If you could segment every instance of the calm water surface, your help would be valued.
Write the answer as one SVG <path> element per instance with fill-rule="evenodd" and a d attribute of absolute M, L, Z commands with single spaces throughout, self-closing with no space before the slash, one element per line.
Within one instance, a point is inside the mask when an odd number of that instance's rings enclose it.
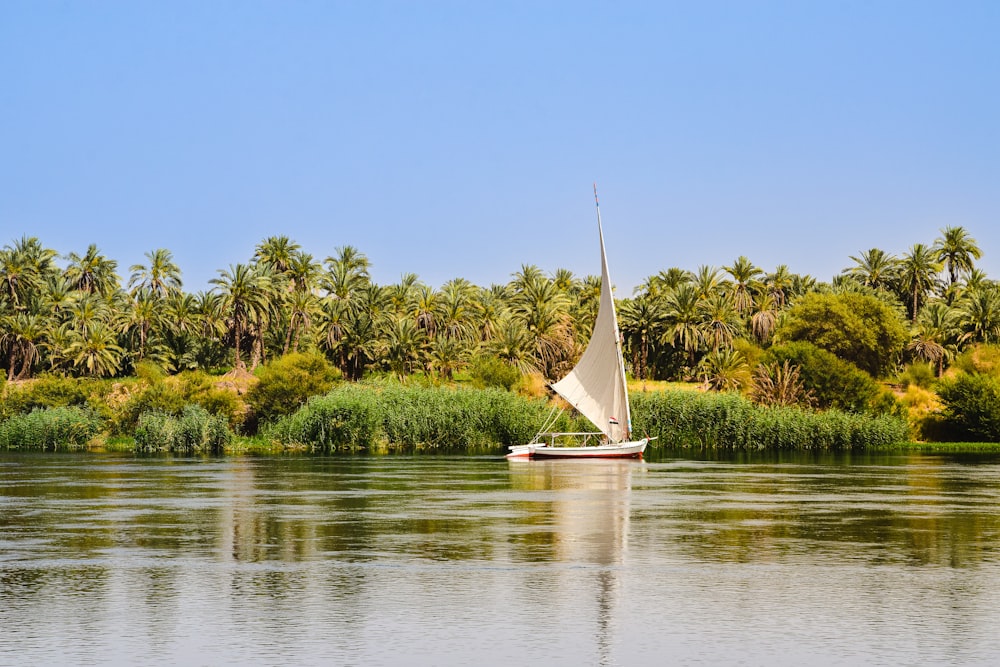
<path fill-rule="evenodd" d="M 119 456 L 0 453 L 0 664 L 72 664 L 603 665 L 1000 664 L 1000 458 L 909 455 L 866 457 L 790 456 L 709 461 L 660 456 L 654 461 L 519 462 L 467 457 L 140 459 Z"/>

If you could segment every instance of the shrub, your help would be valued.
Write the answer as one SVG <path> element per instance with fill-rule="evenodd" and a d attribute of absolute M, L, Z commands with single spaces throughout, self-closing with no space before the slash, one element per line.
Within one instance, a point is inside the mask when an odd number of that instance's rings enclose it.
<path fill-rule="evenodd" d="M 1000 376 L 1000 345 L 976 344 L 963 351 L 955 360 L 952 365 L 959 370 L 969 374 L 978 373 Z"/>
<path fill-rule="evenodd" d="M 185 394 L 184 387 L 176 383 L 168 383 L 163 380 L 152 384 L 128 399 L 122 408 L 118 421 L 115 425 L 116 432 L 126 433 L 138 427 L 139 419 L 143 414 L 151 412 L 158 412 L 170 415 L 175 415 L 180 413 L 188 402 Z"/>
<path fill-rule="evenodd" d="M 340 376 L 340 372 L 321 355 L 316 353 L 292 353 L 275 360 L 257 369 L 256 375 L 259 380 L 247 393 L 246 400 L 257 421 L 269 421 L 292 413 L 303 405 L 310 397 L 324 394 L 330 390 L 334 383 Z"/>
<path fill-rule="evenodd" d="M 931 387 L 936 380 L 934 369 L 930 363 L 924 362 L 914 362 L 906 367 L 899 377 L 899 382 L 904 389 L 914 386 L 926 389 Z"/>
<path fill-rule="evenodd" d="M 65 378 L 53 375 L 43 375 L 20 386 L 9 386 L 0 409 L 0 416 L 6 417 L 43 408 L 74 406 L 84 406 L 87 402 L 87 381 L 79 379 Z"/>
<path fill-rule="evenodd" d="M 875 377 L 881 377 L 891 370 L 909 338 L 901 312 L 874 295 L 854 292 L 831 294 L 812 292 L 798 298 L 786 313 L 775 334 L 775 342 L 810 342 L 842 359 L 850 362 Z"/>
<path fill-rule="evenodd" d="M 502 388 L 510 392 L 522 377 L 518 370 L 493 355 L 482 355 L 475 358 L 470 364 L 468 372 L 475 386 L 479 388 L 486 388 L 491 387 Z"/>
<path fill-rule="evenodd" d="M 995 442 L 1000 441 L 1000 378 L 982 373 L 959 374 L 953 379 L 942 381 L 938 387 L 938 393 L 944 406 L 943 424 L 949 439 Z"/>
<path fill-rule="evenodd" d="M 822 409 L 834 408 L 854 412 L 860 412 L 868 410 L 873 400 L 877 398 L 880 389 L 872 377 L 852 364 L 836 357 L 835 355 L 808 342 L 794 342 L 772 347 L 764 354 L 764 361 L 782 363 L 786 361 L 799 368 L 799 377 L 804 388 L 812 393 L 818 407 Z"/>
<path fill-rule="evenodd" d="M 102 430 L 102 421 L 92 410 L 76 406 L 64 406 L 54 408 L 38 409 L 26 414 L 15 415 L 0 423 L 0 448 L 11 449 L 77 449 L 83 447 Z"/>

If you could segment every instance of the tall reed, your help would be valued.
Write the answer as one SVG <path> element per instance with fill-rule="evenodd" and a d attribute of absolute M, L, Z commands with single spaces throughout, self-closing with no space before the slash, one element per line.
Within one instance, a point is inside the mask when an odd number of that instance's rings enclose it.
<path fill-rule="evenodd" d="M 176 416 L 159 411 L 148 411 L 139 416 L 134 435 L 136 452 L 213 453 L 222 453 L 232 439 L 232 434 L 224 417 L 212 415 L 201 406 L 192 404 L 184 407 L 180 415 Z"/>
<path fill-rule="evenodd" d="M 905 420 L 895 417 L 847 413 L 835 410 L 815 412 L 793 407 L 762 407 L 737 394 L 730 393 L 716 394 L 679 391 L 633 395 L 633 422 L 636 433 L 657 436 L 661 447 L 751 450 L 777 449 L 832 450 L 865 449 L 882 449 L 900 444 L 908 440 L 908 427 Z"/>
<path fill-rule="evenodd" d="M 0 448 L 9 449 L 81 449 L 102 430 L 102 420 L 92 409 L 78 406 L 65 406 L 43 409 L 37 409 L 27 413 L 14 415 L 0 423 Z"/>
<path fill-rule="evenodd" d="M 316 451 L 330 451 L 375 448 L 406 450 L 425 449 L 444 451 L 489 451 L 530 439 L 541 424 L 548 407 L 544 401 L 526 398 L 500 389 L 461 389 L 391 385 L 378 387 L 344 384 L 324 396 L 315 397 L 295 413 L 265 427 L 261 432 L 265 438 L 283 443 L 304 445 Z"/>

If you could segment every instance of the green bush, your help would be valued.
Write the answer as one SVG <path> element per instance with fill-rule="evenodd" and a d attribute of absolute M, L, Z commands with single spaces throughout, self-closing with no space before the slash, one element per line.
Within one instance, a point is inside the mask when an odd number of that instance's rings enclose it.
<path fill-rule="evenodd" d="M 224 418 L 210 414 L 203 407 L 196 405 L 186 405 L 178 417 L 159 411 L 147 411 L 140 415 L 134 434 L 137 451 L 143 452 L 208 453 L 222 453 L 227 445 L 231 443 L 232 435 Z"/>
<path fill-rule="evenodd" d="M 157 381 L 131 397 L 122 408 L 115 428 L 118 433 L 126 434 L 137 428 L 141 416 L 146 413 L 153 412 L 159 412 L 169 415 L 175 415 L 180 413 L 188 403 L 185 388 L 180 385 L 169 384 L 163 381 Z"/>
<path fill-rule="evenodd" d="M 957 369 L 970 374 L 981 373 L 1000 377 L 1000 346 L 987 344 L 976 344 L 963 351 L 954 361 L 952 366 Z"/>
<path fill-rule="evenodd" d="M 64 406 L 52 408 L 38 409 L 25 414 L 18 414 L 0 422 L 0 448 L 9 449 L 78 449 L 83 447 L 102 430 L 102 421 L 91 409 L 74 406 Z"/>
<path fill-rule="evenodd" d="M 505 363 L 494 355 L 482 355 L 475 358 L 470 364 L 468 373 L 477 388 L 487 388 L 491 387 L 500 388 L 510 391 L 521 380 L 521 373 L 515 368 Z"/>
<path fill-rule="evenodd" d="M 7 417 L 39 409 L 70 406 L 83 406 L 87 404 L 89 382 L 81 379 L 68 378 L 52 375 L 43 375 L 20 386 L 9 386 L 4 400 L 0 406 L 0 417 Z"/>
<path fill-rule="evenodd" d="M 340 372 L 321 355 L 316 353 L 294 353 L 285 355 L 257 369 L 256 374 L 259 381 L 251 387 L 246 396 L 246 401 L 258 422 L 270 421 L 292 413 L 303 405 L 310 397 L 324 394 L 330 390 L 334 383 L 340 376 Z"/>
<path fill-rule="evenodd" d="M 905 389 L 912 385 L 925 389 L 929 389 L 933 385 L 936 380 L 935 372 L 933 367 L 930 363 L 924 362 L 914 362 L 906 367 L 899 377 L 899 382 L 902 386 Z"/>
<path fill-rule="evenodd" d="M 811 292 L 798 298 L 785 314 L 775 333 L 775 342 L 810 342 L 876 377 L 882 377 L 892 370 L 909 337 L 900 306 L 895 308 L 875 295 L 854 292 L 834 293 Z"/>
<path fill-rule="evenodd" d="M 945 407 L 943 414 L 943 426 L 947 439 L 961 441 L 975 441 L 996 442 L 1000 441 L 1000 378 L 982 373 L 959 374 L 955 379 L 940 381 L 938 388 L 938 394 Z"/>
<path fill-rule="evenodd" d="M 811 391 L 820 409 L 834 408 L 852 412 L 867 412 L 879 394 L 879 387 L 872 377 L 849 362 L 840 359 L 835 355 L 808 342 L 801 341 L 774 346 L 765 353 L 763 361 L 781 364 L 786 361 L 799 367 L 799 377 L 805 389 Z"/>

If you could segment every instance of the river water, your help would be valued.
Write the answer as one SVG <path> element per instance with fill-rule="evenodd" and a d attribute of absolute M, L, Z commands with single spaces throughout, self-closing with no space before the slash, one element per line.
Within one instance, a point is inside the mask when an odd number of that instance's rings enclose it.
<path fill-rule="evenodd" d="M 805 454 L 708 460 L 660 455 L 651 461 L 513 462 L 487 457 L 235 457 L 220 459 L 144 458 L 108 455 L 0 453 L 0 665 L 84 664 L 563 665 L 715 665 L 1000 664 L 1000 458 L 919 455 L 825 456 Z"/>

